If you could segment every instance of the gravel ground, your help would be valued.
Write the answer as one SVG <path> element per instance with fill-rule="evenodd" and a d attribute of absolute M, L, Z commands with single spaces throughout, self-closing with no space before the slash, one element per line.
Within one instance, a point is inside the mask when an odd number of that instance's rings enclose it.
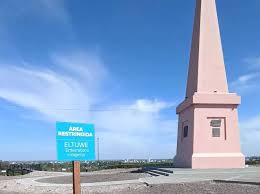
<path fill-rule="evenodd" d="M 148 177 L 148 175 L 143 173 L 138 173 L 124 172 L 120 172 L 122 173 L 104 174 L 99 174 L 85 175 L 81 175 L 81 183 L 87 183 L 102 182 L 113 181 L 132 180 L 147 177 Z M 37 180 L 37 182 L 46 183 L 65 184 L 72 184 L 72 176 L 60 176 L 62 177 L 58 177 L 46 178 Z"/>
<path fill-rule="evenodd" d="M 85 194 L 89 193 L 94 194 L 121 194 L 119 193 L 128 194 L 161 194 L 159 193 L 168 194 L 246 194 L 259 194 L 260 192 L 260 186 L 247 185 L 235 184 L 215 183 L 213 182 L 201 182 L 200 183 L 196 183 L 174 184 L 165 184 L 148 186 L 142 185 L 129 185 L 126 187 L 122 187 L 118 186 L 116 189 L 110 188 L 100 188 L 100 190 L 90 191 L 88 192 L 83 190 L 83 193 Z"/>

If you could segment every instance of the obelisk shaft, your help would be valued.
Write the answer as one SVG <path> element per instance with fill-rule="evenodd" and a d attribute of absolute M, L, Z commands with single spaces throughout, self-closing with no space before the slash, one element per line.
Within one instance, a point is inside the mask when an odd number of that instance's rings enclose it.
<path fill-rule="evenodd" d="M 202 93 L 228 93 L 228 88 L 225 67 L 222 47 L 218 20 L 215 0 L 197 0 L 192 42 L 192 45 L 190 57 L 188 80 L 187 84 L 186 97 L 191 97 L 195 92 Z"/>

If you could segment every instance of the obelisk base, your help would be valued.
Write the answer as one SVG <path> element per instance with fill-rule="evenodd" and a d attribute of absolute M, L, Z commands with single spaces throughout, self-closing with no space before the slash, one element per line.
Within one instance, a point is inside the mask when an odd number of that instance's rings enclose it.
<path fill-rule="evenodd" d="M 201 154 L 195 153 L 192 157 L 192 168 L 195 169 L 221 169 L 240 168 L 245 168 L 245 158 L 243 154 L 241 153 L 199 153 Z"/>

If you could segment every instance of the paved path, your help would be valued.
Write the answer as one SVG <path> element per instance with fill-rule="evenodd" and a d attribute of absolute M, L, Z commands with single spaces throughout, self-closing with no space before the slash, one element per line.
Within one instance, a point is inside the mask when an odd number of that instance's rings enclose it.
<path fill-rule="evenodd" d="M 246 182 L 259 183 L 260 185 L 260 168 L 254 167 L 249 167 L 251 168 L 239 169 L 227 169 L 229 170 L 223 169 L 202 170 L 182 169 L 168 169 L 173 171 L 175 172 L 168 177 L 160 177 L 144 178 L 140 180 L 144 181 L 149 184 L 153 184 L 174 183 L 195 182 L 201 181 L 216 180 L 240 182 Z"/>

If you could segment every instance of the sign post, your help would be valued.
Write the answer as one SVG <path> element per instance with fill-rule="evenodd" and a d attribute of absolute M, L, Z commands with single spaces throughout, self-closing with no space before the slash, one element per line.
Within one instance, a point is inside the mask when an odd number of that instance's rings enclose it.
<path fill-rule="evenodd" d="M 73 194 L 81 194 L 80 183 L 80 161 L 95 160 L 95 136 L 94 125 L 90 124 L 77 123 L 61 122 L 56 122 L 56 135 L 57 153 L 57 157 L 59 161 L 72 161 L 73 165 Z"/>
<path fill-rule="evenodd" d="M 81 194 L 80 179 L 80 162 L 78 161 L 73 161 L 73 194 Z"/>

